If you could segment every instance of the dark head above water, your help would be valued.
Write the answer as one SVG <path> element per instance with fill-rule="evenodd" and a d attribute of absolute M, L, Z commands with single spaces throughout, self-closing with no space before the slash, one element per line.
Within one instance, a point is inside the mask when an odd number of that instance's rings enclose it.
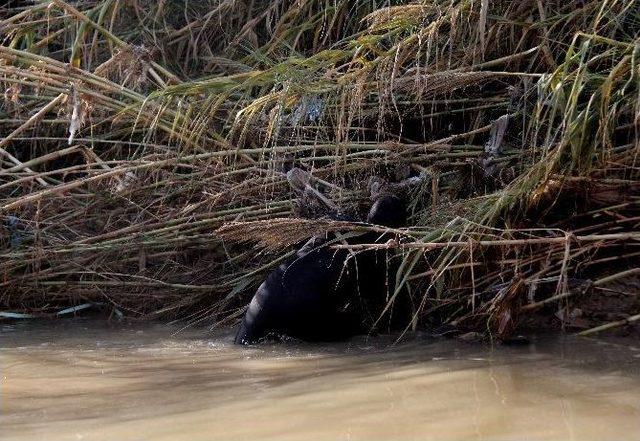
<path fill-rule="evenodd" d="M 236 344 L 253 344 L 270 335 L 286 336 L 311 341 L 341 340 L 369 330 L 377 315 L 369 309 L 377 310 L 379 305 L 386 303 L 389 280 L 385 259 L 376 257 L 375 252 L 359 253 L 358 257 L 349 259 L 349 253 L 344 250 L 335 250 L 328 247 L 325 239 L 312 238 L 298 251 L 294 257 L 271 272 L 258 289 L 248 308 L 235 340 Z M 367 217 L 369 223 L 392 228 L 402 227 L 406 223 L 407 213 L 404 201 L 392 195 L 380 195 L 372 206 Z M 362 243 L 383 239 L 379 233 L 369 233 L 363 237 L 351 239 Z"/>
<path fill-rule="evenodd" d="M 405 226 L 407 221 L 407 210 L 405 201 L 393 195 L 385 195 L 378 198 L 372 206 L 367 217 L 367 222 L 372 224 L 394 228 L 399 228 Z"/>

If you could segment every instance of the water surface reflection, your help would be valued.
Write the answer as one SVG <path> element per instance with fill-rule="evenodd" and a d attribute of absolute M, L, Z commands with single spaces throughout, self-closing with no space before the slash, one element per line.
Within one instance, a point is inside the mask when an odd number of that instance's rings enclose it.
<path fill-rule="evenodd" d="M 348 343 L 320 345 L 296 344 L 241 348 L 231 345 L 231 334 L 212 335 L 200 330 L 183 331 L 164 325 L 113 325 L 92 321 L 0 325 L 0 359 L 1 389 L 0 440 L 252 440 L 257 439 L 304 440 L 508 440 L 517 439 L 636 440 L 640 438 L 640 348 L 625 343 L 571 338 L 540 338 L 531 346 L 519 348 L 492 348 L 449 340 L 421 340 L 393 347 L 384 338 L 356 339 Z"/>

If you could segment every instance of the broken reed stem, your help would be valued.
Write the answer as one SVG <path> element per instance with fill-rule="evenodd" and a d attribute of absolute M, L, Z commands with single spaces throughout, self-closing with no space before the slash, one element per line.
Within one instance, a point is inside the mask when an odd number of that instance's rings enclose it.
<path fill-rule="evenodd" d="M 64 98 L 66 97 L 66 93 L 61 93 L 35 114 L 32 116 L 19 127 L 5 137 L 0 142 L 0 149 L 4 149 L 6 145 L 32 125 L 38 122 L 50 111 L 56 106 L 61 103 Z"/>
<path fill-rule="evenodd" d="M 32 174 L 36 173 L 12 155 L 5 150 L 5 147 L 14 139 L 31 126 L 38 122 L 51 110 L 56 106 L 61 103 L 66 96 L 66 94 L 62 93 L 55 98 L 34 115 L 32 116 L 20 126 L 0 141 L 0 153 L 12 162 L 13 162 L 18 170 L 22 170 L 23 169 Z M 41 185 L 45 187 L 49 187 L 49 184 L 41 178 L 38 177 L 34 179 Z M 10 173 L 10 171 L 5 171 L 5 173 Z"/>
<path fill-rule="evenodd" d="M 603 331 L 612 329 L 627 325 L 635 322 L 640 321 L 640 314 L 626 318 L 622 320 L 617 321 L 606 324 L 584 331 L 580 332 L 578 335 L 582 336 L 586 336 L 601 332 Z"/>
<path fill-rule="evenodd" d="M 472 241 L 473 245 L 490 247 L 491 246 L 516 246 L 539 245 L 564 244 L 571 241 L 582 242 L 616 241 L 621 240 L 640 240 L 640 232 L 578 236 L 574 235 L 569 235 L 565 237 L 526 239 L 484 240 L 476 241 Z M 469 241 L 435 242 L 424 243 L 420 242 L 402 243 L 392 240 L 384 244 L 335 245 L 331 248 L 357 251 L 368 250 L 376 250 L 395 249 L 410 250 L 414 249 L 427 251 L 431 250 L 447 248 L 468 248 L 470 244 Z"/>
<path fill-rule="evenodd" d="M 214 291 L 219 289 L 219 285 L 190 285 L 164 282 L 157 280 L 151 281 L 147 280 L 125 281 L 85 280 L 78 280 L 74 281 L 36 281 L 29 283 L 25 283 L 28 285 L 56 287 L 75 286 L 101 286 L 114 287 L 118 286 L 131 287 L 148 287 L 163 288 L 194 291 L 206 291 L 204 292 Z M 123 274 L 123 276 L 132 276 Z"/>
<path fill-rule="evenodd" d="M 519 309 L 520 311 L 525 312 L 536 310 L 546 305 L 577 295 L 586 293 L 591 287 L 595 287 L 602 286 L 613 281 L 633 276 L 640 275 L 640 268 L 634 268 L 629 270 L 623 271 L 597 280 L 593 282 L 587 283 L 582 286 L 548 298 L 538 302 L 525 305 Z M 580 333 L 579 335 L 588 335 L 627 324 L 639 319 L 632 317 L 628 319 L 603 325 Z"/>
<path fill-rule="evenodd" d="M 177 165 L 182 161 L 190 161 L 211 158 L 219 156 L 221 152 L 208 153 L 179 157 L 133 165 L 108 170 L 91 177 L 79 179 L 73 182 L 67 183 L 16 199 L 15 201 L 0 207 L 0 212 L 12 210 L 22 206 L 31 204 L 48 196 L 55 194 L 60 195 L 70 190 L 84 186 L 91 183 L 100 181 L 110 177 L 116 177 L 125 173 L 139 171 L 155 167 L 160 168 L 169 165 Z"/>
<path fill-rule="evenodd" d="M 0 173 L 0 177 L 4 176 L 24 170 L 30 171 L 32 174 L 36 172 L 31 171 L 30 167 L 48 162 L 62 157 L 80 150 L 80 146 L 76 145 L 61 150 L 55 151 L 28 161 L 10 168 L 1 170 Z"/>

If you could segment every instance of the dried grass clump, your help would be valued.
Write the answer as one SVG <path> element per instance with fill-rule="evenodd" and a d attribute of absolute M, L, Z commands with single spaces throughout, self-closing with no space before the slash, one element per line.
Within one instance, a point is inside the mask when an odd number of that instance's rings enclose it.
<path fill-rule="evenodd" d="M 584 299 L 620 290 L 617 284 L 638 288 L 640 204 L 639 154 L 640 12 L 635 0 L 481 2 L 468 0 L 389 1 L 183 1 L 53 0 L 0 7 L 0 81 L 5 92 L 0 117 L 0 217 L 1 307 L 4 313 L 48 314 L 80 305 L 102 304 L 129 316 L 232 320 L 265 273 L 285 258 L 293 245 L 313 235 L 337 232 L 354 235 L 372 228 L 359 223 L 331 221 L 323 215 L 336 210 L 360 220 L 369 203 L 367 185 L 373 175 L 392 181 L 415 180 L 406 189 L 412 212 L 410 225 L 385 244 L 334 245 L 357 249 L 386 248 L 401 261 L 394 292 L 409 288 L 415 302 L 413 325 L 450 323 L 485 329 L 505 338 L 536 312 L 574 311 Z M 562 325 L 606 330 L 639 320 L 632 304 L 624 315 L 580 325 L 559 314 Z M 292 186 L 292 170 L 305 170 L 304 180 Z"/>

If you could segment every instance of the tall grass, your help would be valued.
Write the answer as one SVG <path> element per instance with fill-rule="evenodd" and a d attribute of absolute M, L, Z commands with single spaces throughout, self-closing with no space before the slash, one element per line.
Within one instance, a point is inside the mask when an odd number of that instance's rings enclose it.
<path fill-rule="evenodd" d="M 131 316 L 232 321 L 265 272 L 282 260 L 296 242 L 325 231 L 361 232 L 362 224 L 305 220 L 302 215 L 323 213 L 306 192 L 301 196 L 288 185 L 286 171 L 293 165 L 310 171 L 311 185 L 344 211 L 360 217 L 367 204 L 367 184 L 374 174 L 392 181 L 419 174 L 420 184 L 407 189 L 412 214 L 409 228 L 398 230 L 396 241 L 369 246 L 384 248 L 401 263 L 390 297 L 408 287 L 415 301 L 413 325 L 452 323 L 509 335 L 525 314 L 596 294 L 614 280 L 638 276 L 640 201 L 638 159 L 640 11 L 635 1 L 612 0 L 491 2 L 464 0 L 383 1 L 301 0 L 258 1 L 210 0 L 200 2 L 103 0 L 72 2 L 53 0 L 1 9 L 0 79 L 5 90 L 0 147 L 1 295 L 2 310 L 46 314 L 74 305 L 99 303 Z"/>

